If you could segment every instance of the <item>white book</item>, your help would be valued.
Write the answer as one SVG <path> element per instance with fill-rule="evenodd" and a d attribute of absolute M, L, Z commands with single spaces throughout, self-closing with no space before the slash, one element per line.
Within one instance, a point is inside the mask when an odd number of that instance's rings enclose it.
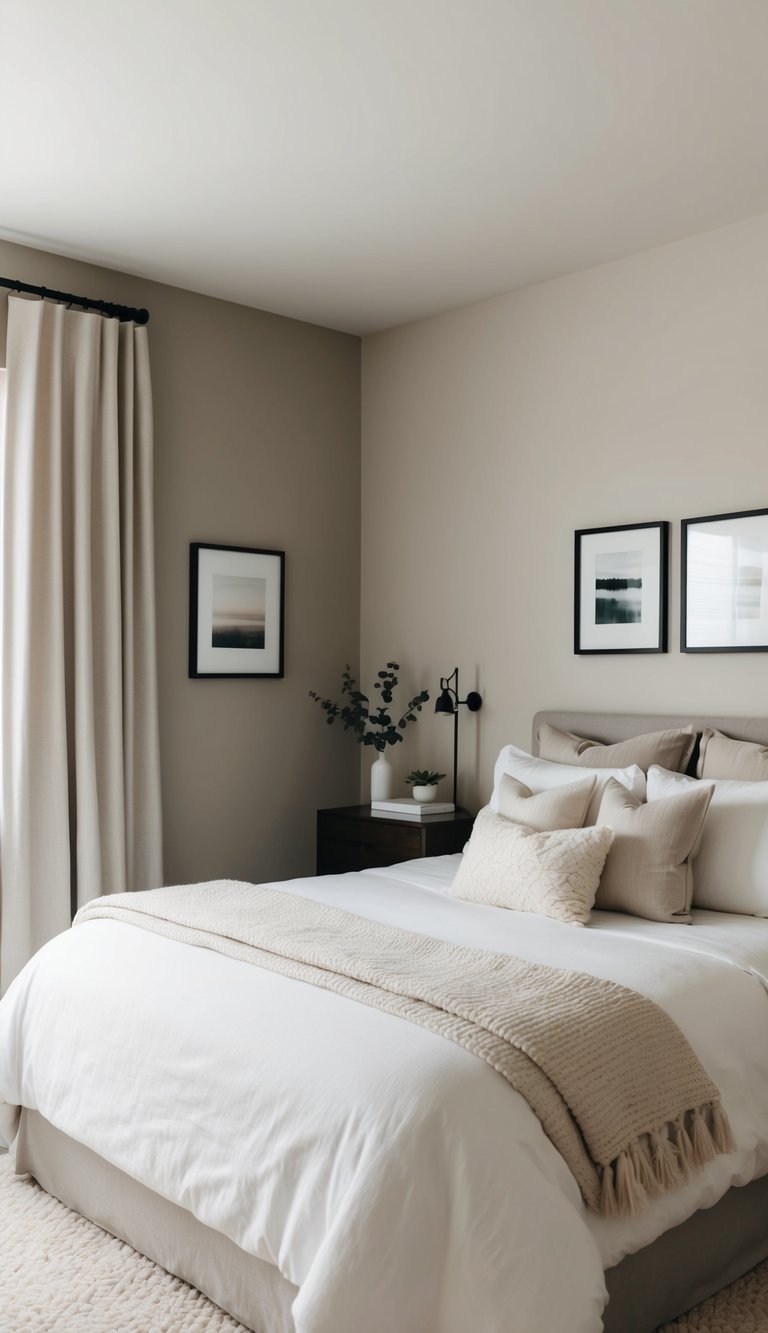
<path fill-rule="evenodd" d="M 371 813 L 375 814 L 422 819 L 430 816 L 454 813 L 456 808 L 452 802 L 435 802 L 425 803 L 419 802 L 412 798 L 400 798 L 371 802 Z"/>

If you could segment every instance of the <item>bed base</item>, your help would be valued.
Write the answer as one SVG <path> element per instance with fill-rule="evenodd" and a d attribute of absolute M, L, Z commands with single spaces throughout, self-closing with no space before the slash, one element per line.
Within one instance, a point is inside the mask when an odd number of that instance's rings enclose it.
<path fill-rule="evenodd" d="M 625 1258 L 605 1274 L 609 1302 L 604 1314 L 604 1333 L 652 1333 L 657 1327 L 678 1317 L 741 1276 L 768 1256 L 768 1176 L 764 1176 L 745 1186 L 731 1189 L 711 1208 L 697 1211 L 687 1221 L 668 1231 L 647 1247 Z"/>
<path fill-rule="evenodd" d="M 32 1175 L 46 1191 L 187 1282 L 256 1333 L 295 1333 L 291 1307 L 299 1291 L 271 1264 L 247 1254 L 232 1241 L 196 1220 L 190 1213 L 153 1192 L 55 1128 L 37 1112 L 24 1109 L 16 1145 L 16 1171 Z M 699 1212 L 605 1273 L 610 1300 L 604 1315 L 604 1333 L 652 1333 L 659 1325 L 673 1319 L 768 1257 L 768 1180 L 766 1176 L 742 1188 L 732 1189 L 713 1208 Z"/>

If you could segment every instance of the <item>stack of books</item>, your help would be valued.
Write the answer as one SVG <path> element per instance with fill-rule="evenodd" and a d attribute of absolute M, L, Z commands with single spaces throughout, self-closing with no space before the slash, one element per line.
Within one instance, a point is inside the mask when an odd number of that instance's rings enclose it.
<path fill-rule="evenodd" d="M 427 819 L 432 816 L 450 814 L 455 812 L 455 805 L 451 802 L 441 802 L 435 801 L 427 803 L 419 802 L 412 798 L 401 798 L 381 801 L 371 801 L 371 814 L 398 818 Z"/>

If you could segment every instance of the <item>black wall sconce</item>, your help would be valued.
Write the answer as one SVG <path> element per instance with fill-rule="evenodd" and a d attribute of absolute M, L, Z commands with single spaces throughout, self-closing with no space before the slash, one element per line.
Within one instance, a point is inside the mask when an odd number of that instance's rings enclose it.
<path fill-rule="evenodd" d="M 457 806 L 458 737 L 458 719 L 460 706 L 466 706 L 470 712 L 476 712 L 482 707 L 482 698 L 480 694 L 474 691 L 470 691 L 465 699 L 459 699 L 459 671 L 456 667 L 449 677 L 440 679 L 440 693 L 435 704 L 435 714 L 452 715 L 454 720 L 453 794 L 453 804 Z"/>

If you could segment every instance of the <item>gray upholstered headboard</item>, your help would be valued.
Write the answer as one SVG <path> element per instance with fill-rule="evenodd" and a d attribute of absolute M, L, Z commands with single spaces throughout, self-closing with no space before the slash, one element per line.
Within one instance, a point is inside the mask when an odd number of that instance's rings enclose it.
<path fill-rule="evenodd" d="M 539 751 L 539 727 L 545 722 L 555 727 L 606 743 L 615 743 L 643 733 L 668 729 L 692 724 L 700 732 L 707 728 L 721 731 L 732 738 L 768 745 L 768 717 L 704 716 L 692 713 L 660 714 L 609 713 L 556 710 L 536 712 L 533 721 L 532 752 L 537 755 Z"/>

